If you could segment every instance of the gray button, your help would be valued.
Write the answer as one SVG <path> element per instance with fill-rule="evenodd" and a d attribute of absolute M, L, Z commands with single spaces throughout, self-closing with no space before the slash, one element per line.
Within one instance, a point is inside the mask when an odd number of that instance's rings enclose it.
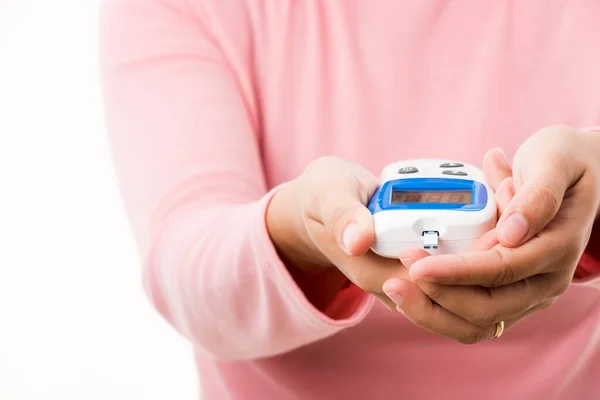
<path fill-rule="evenodd" d="M 457 163 L 451 162 L 449 163 L 444 163 L 440 165 L 440 168 L 456 168 L 463 167 L 465 166 L 461 163 Z"/>
<path fill-rule="evenodd" d="M 441 173 L 445 175 L 462 176 L 467 176 L 467 173 L 463 171 L 450 170 L 446 170 Z"/>
<path fill-rule="evenodd" d="M 398 173 L 401 174 L 409 174 L 418 172 L 418 169 L 415 167 L 408 166 L 410 167 L 403 167 L 398 170 Z"/>

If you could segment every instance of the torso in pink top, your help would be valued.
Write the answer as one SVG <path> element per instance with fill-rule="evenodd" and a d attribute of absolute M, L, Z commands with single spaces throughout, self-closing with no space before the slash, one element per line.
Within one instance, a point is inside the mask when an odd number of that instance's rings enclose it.
<path fill-rule="evenodd" d="M 498 340 L 468 347 L 425 332 L 362 293 L 340 293 L 335 308 L 321 313 L 308 303 L 277 257 L 264 226 L 264 212 L 273 187 L 295 178 L 316 156 L 333 155 L 358 161 L 376 175 L 389 161 L 435 157 L 462 160 L 480 166 L 485 151 L 500 145 L 511 156 L 526 137 L 544 126 L 560 123 L 582 128 L 600 125 L 600 0 L 463 1 L 330 0 L 104 0 L 103 56 L 109 128 L 125 199 L 145 265 L 145 284 L 157 310 L 194 344 L 205 399 L 488 399 L 600 399 L 600 291 L 597 286 L 575 284 L 550 310 L 531 316 Z"/>

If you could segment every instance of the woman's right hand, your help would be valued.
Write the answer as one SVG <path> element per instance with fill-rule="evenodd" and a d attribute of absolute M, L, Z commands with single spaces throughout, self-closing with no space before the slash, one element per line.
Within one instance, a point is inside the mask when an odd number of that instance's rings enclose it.
<path fill-rule="evenodd" d="M 348 279 L 361 289 L 374 295 L 391 310 L 396 311 L 396 304 L 381 290 L 385 281 L 393 277 L 410 280 L 408 272 L 398 259 L 383 258 L 370 251 L 374 236 L 373 218 L 366 205 L 378 186 L 378 179 L 358 164 L 334 157 L 323 157 L 312 162 L 298 178 L 282 186 L 271 201 L 267 213 L 267 226 L 272 239 L 283 260 L 292 267 L 306 272 L 321 271 L 336 268 Z"/>

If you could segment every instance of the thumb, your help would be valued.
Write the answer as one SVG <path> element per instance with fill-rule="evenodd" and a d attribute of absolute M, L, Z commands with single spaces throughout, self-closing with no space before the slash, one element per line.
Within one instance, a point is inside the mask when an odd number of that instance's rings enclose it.
<path fill-rule="evenodd" d="M 515 195 L 508 204 L 497 225 L 498 239 L 503 246 L 510 247 L 515 247 L 526 241 L 543 230 L 546 226 L 557 214 L 561 206 L 565 193 L 574 179 L 568 173 L 573 169 L 568 166 L 558 166 L 548 160 L 538 160 L 538 162 L 528 163 L 519 171 L 514 171 L 524 178 L 522 184 L 517 187 Z"/>
<path fill-rule="evenodd" d="M 372 214 L 366 206 L 369 200 L 378 187 L 378 179 L 363 167 L 352 162 L 332 157 L 325 157 L 311 163 L 305 174 L 307 201 L 305 208 L 305 212 L 310 219 L 322 226 L 321 231 L 323 235 L 328 235 L 333 244 L 350 256 L 361 256 L 368 252 L 374 239 L 374 227 Z"/>
<path fill-rule="evenodd" d="M 359 190 L 348 189 L 340 193 L 338 197 L 334 199 L 330 197 L 328 201 L 324 201 L 321 205 L 320 215 L 323 223 L 333 241 L 347 254 L 351 256 L 357 256 L 364 255 L 370 248 L 374 239 L 374 233 L 373 218 L 371 213 L 360 199 Z"/>

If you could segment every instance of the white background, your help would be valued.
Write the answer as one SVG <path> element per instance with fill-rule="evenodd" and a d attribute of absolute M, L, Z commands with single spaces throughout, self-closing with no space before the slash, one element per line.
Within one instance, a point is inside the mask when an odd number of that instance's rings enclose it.
<path fill-rule="evenodd" d="M 139 262 L 117 190 L 104 128 L 97 65 L 96 29 L 98 0 L 0 0 L 0 399 L 88 400 L 197 399 L 197 383 L 191 349 L 151 308 L 141 288 Z"/>

